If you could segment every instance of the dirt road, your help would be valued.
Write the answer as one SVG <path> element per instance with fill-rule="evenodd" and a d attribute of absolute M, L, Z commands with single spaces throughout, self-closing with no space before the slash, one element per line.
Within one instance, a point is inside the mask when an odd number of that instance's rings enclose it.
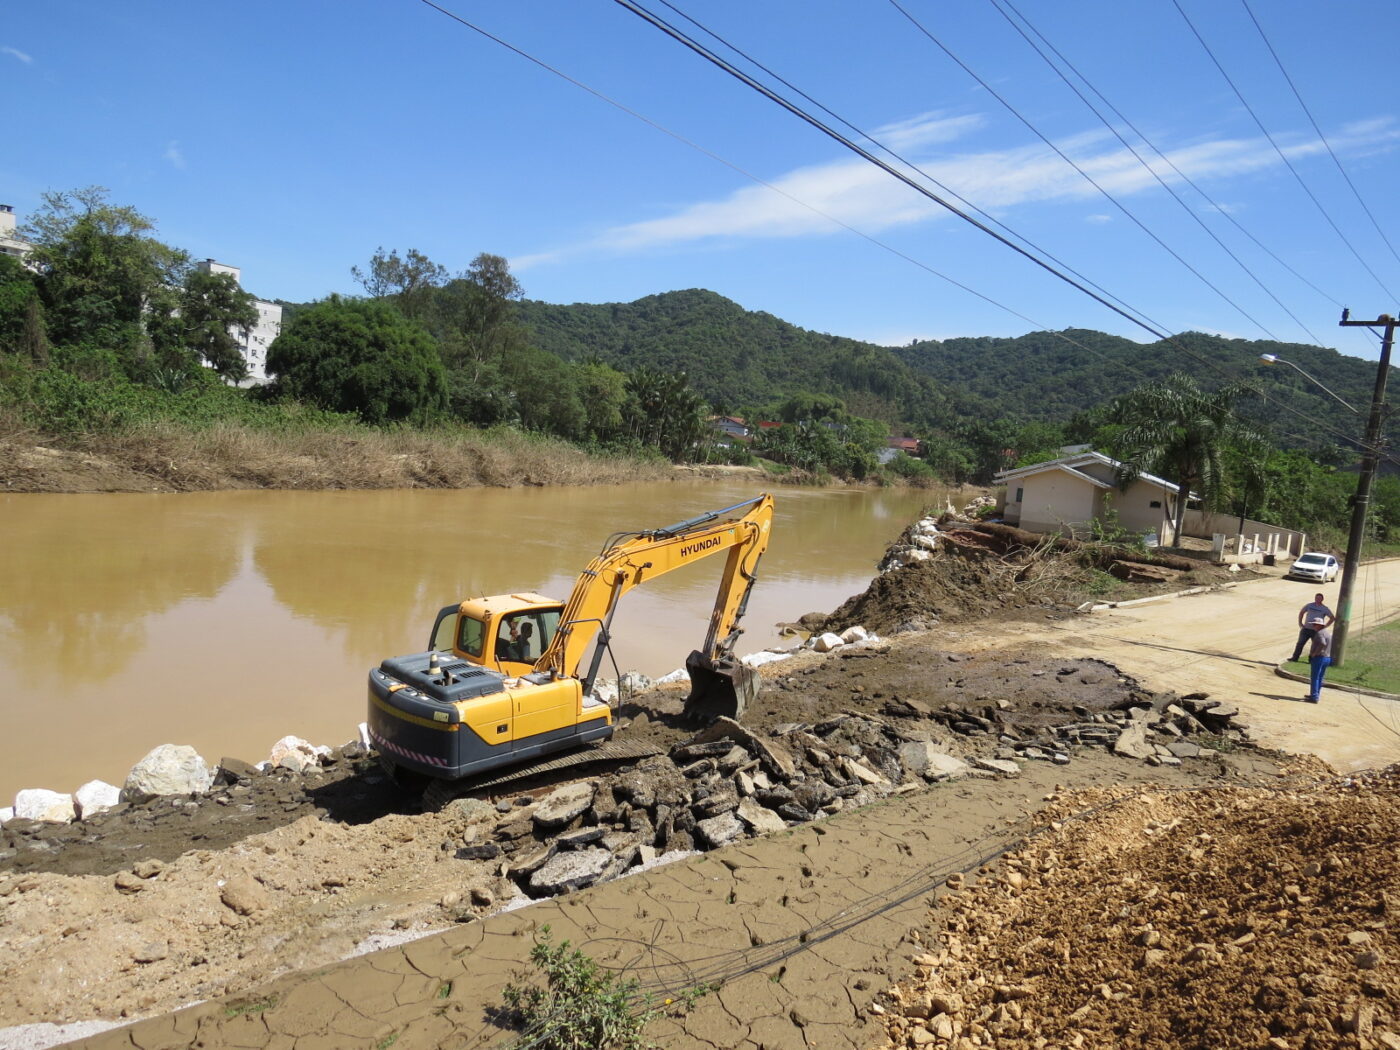
<path fill-rule="evenodd" d="M 1275 675 L 1275 667 L 1289 655 L 1296 635 L 1296 611 L 1320 589 L 1333 602 L 1338 587 L 1280 579 L 1247 582 L 1228 589 L 1077 617 L 1072 620 L 1001 625 L 980 624 L 946 628 L 942 633 L 944 646 L 971 651 L 1046 648 L 1066 657 L 1087 656 L 1110 662 L 1155 690 L 1188 693 L 1200 690 L 1240 707 L 1258 745 L 1294 753 L 1314 753 L 1343 772 L 1400 762 L 1400 705 L 1328 685 L 1318 706 L 1301 703 L 1306 687 Z M 1400 615 L 1400 559 L 1363 565 L 1354 592 L 1352 630 L 1364 629 Z"/>

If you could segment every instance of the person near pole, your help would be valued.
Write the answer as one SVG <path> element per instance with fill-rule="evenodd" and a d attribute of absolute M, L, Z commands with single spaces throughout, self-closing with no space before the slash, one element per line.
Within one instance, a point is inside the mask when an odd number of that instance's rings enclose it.
<path fill-rule="evenodd" d="M 1336 621 L 1333 612 L 1324 604 L 1324 593 L 1317 593 L 1313 601 L 1303 606 L 1298 615 L 1299 633 L 1290 662 L 1300 661 L 1305 644 L 1310 645 L 1316 629 L 1312 625 L 1313 621 L 1321 622 L 1324 627 L 1330 627 Z"/>
<path fill-rule="evenodd" d="M 1310 692 L 1305 701 L 1311 703 L 1319 703 L 1320 692 L 1327 667 L 1331 664 L 1332 633 L 1328 628 L 1328 623 L 1321 618 L 1308 623 L 1314 626 L 1309 659 L 1311 671 L 1310 678 Z"/>

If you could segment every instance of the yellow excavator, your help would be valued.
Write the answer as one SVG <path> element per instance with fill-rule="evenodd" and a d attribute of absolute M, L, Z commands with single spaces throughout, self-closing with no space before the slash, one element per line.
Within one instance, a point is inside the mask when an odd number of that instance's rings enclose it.
<path fill-rule="evenodd" d="M 397 781 L 430 784 L 475 779 L 487 771 L 532 762 L 552 753 L 610 740 L 614 731 L 613 709 L 593 688 L 610 640 L 609 630 L 619 599 L 634 586 L 725 550 L 728 554 L 704 645 L 685 661 L 692 682 L 684 713 L 704 723 L 722 715 L 738 719 L 756 692 L 758 676 L 735 657 L 734 650 L 760 558 L 769 543 L 773 514 L 772 496 L 765 493 L 747 501 L 700 515 L 661 529 L 615 534 L 579 576 L 566 603 L 530 592 L 468 599 L 439 611 L 425 652 L 387 659 L 369 673 L 367 730 L 383 764 Z M 626 747 L 615 743 L 610 758 L 634 757 Z M 579 673 L 588 647 L 597 641 L 587 671 Z M 573 761 L 550 762 L 550 769 Z"/>

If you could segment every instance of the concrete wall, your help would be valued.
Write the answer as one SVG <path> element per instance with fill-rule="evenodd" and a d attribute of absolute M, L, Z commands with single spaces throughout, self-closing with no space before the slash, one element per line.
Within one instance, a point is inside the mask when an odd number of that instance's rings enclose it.
<path fill-rule="evenodd" d="M 1188 536 L 1208 539 L 1222 533 L 1227 539 L 1227 549 L 1232 549 L 1234 556 L 1226 559 L 1232 561 L 1241 560 L 1248 562 L 1260 560 L 1265 553 L 1274 555 L 1278 560 L 1293 559 L 1305 551 L 1306 533 L 1245 519 L 1242 529 L 1239 516 L 1206 512 L 1188 509 L 1183 522 L 1183 533 Z M 1240 539 L 1253 550 L 1248 554 L 1243 554 L 1234 543 Z"/>

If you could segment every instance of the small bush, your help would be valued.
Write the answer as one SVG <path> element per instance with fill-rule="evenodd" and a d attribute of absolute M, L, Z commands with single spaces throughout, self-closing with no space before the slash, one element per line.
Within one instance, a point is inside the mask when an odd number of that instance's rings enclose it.
<path fill-rule="evenodd" d="M 638 993 L 639 981 L 606 970 L 580 950 L 571 948 L 569 940 L 553 943 L 549 926 L 543 926 L 529 955 L 545 984 L 510 982 L 502 993 L 508 1012 L 524 1032 L 516 1045 L 538 1050 L 643 1050 L 642 1029 L 658 1013 L 652 1009 L 650 997 Z"/>

